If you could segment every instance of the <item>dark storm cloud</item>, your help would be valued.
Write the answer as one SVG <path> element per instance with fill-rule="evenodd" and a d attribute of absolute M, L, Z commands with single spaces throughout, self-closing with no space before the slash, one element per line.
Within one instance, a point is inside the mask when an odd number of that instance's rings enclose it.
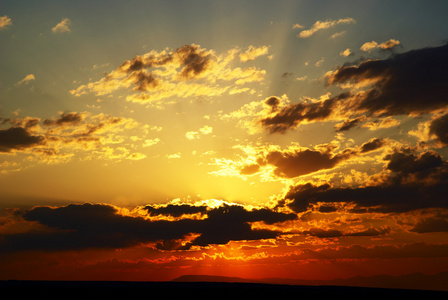
<path fill-rule="evenodd" d="M 159 248 L 166 249 L 180 244 L 174 240 L 179 240 L 192 233 L 200 236 L 182 248 L 187 249 L 193 245 L 206 246 L 212 244 L 225 244 L 232 240 L 252 240 L 274 238 L 281 233 L 268 230 L 256 230 L 251 228 L 250 222 L 262 221 L 269 224 L 296 219 L 297 215 L 276 212 L 266 209 L 257 209 L 249 211 L 242 207 L 225 205 L 217 208 L 209 209 L 205 212 L 205 207 L 194 208 L 188 205 L 183 205 L 178 208 L 172 206 L 150 209 L 149 205 L 145 208 L 153 215 L 158 214 L 177 215 L 194 213 L 198 212 L 207 214 L 207 218 L 198 220 L 190 219 L 181 219 L 174 221 L 159 220 L 153 221 L 138 217 L 125 216 L 118 214 L 116 208 L 108 205 L 90 204 L 82 204 L 56 208 L 44 207 L 36 207 L 22 213 L 21 217 L 27 221 L 36 222 L 47 227 L 49 230 L 8 235 L 3 237 L 0 243 L 2 251 L 43 250 L 67 250 L 93 248 L 120 248 L 138 245 L 142 243 L 155 242 L 159 243 Z"/>
<path fill-rule="evenodd" d="M 29 133 L 25 128 L 19 127 L 12 127 L 8 129 L 0 129 L 0 152 L 9 152 L 13 150 L 20 150 L 31 147 L 40 143 L 43 141 L 43 137 L 39 136 L 34 136 Z"/>
<path fill-rule="evenodd" d="M 279 201 L 279 205 L 286 205 L 297 213 L 309 210 L 317 203 L 351 203 L 356 205 L 351 212 L 362 213 L 371 212 L 392 213 L 406 212 L 426 208 L 448 208 L 448 202 L 446 198 L 448 191 L 448 166 L 437 153 L 430 151 L 417 155 L 410 152 L 397 151 L 393 154 L 384 157 L 387 162 L 386 169 L 393 171 L 391 175 L 381 184 L 363 187 L 352 188 L 348 187 L 334 187 L 329 184 L 315 185 L 310 183 L 291 186 L 285 196 L 283 201 Z"/>

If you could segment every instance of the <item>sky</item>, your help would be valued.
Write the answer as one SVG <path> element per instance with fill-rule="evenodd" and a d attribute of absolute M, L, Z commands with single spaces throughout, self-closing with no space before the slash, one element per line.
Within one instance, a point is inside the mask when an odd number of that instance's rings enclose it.
<path fill-rule="evenodd" d="M 448 25 L 446 1 L 152 1 L 7 1 L 0 3 L 0 279 L 133 280 L 169 280 L 187 274 L 266 278 L 327 279 L 380 275 L 403 275 L 419 272 L 430 275 L 448 271 L 448 152 Z"/>

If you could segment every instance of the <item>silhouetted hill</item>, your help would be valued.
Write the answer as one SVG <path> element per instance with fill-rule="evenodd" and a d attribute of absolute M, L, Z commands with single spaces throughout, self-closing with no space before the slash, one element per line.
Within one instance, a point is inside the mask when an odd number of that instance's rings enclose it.
<path fill-rule="evenodd" d="M 309 296 L 314 298 L 327 296 L 329 297 L 342 296 L 346 299 L 353 299 L 368 296 L 372 297 L 379 296 L 410 297 L 408 296 L 432 297 L 436 299 L 446 298 L 448 292 L 415 290 L 332 286 L 310 286 L 231 282 L 152 282 L 76 281 L 0 281 L 0 289 L 4 295 L 12 295 L 16 298 L 29 297 L 37 298 L 42 296 L 46 299 L 79 299 L 83 297 L 95 297 L 102 299 L 124 297 L 128 299 L 132 297 L 212 297 L 220 296 L 245 297 L 253 298 L 261 296 L 266 297 L 296 296 L 301 298 Z"/>
<path fill-rule="evenodd" d="M 199 275 L 185 275 L 175 279 L 172 281 L 179 282 L 226 282 L 233 283 L 237 282 L 246 283 L 262 283 L 267 284 L 290 285 L 313 286 L 335 286 L 360 287 L 399 289 L 428 290 L 448 291 L 448 272 L 444 272 L 434 275 L 427 275 L 420 273 L 398 276 L 384 275 L 380 275 L 368 277 L 359 276 L 345 279 L 323 280 L 308 280 L 292 279 L 276 278 L 250 279 L 234 277 Z"/>

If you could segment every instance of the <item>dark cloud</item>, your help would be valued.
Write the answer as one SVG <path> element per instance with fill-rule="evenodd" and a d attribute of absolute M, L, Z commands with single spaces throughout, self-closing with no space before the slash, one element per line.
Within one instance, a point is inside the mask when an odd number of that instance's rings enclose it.
<path fill-rule="evenodd" d="M 331 144 L 321 145 L 315 149 L 300 148 L 283 150 L 271 150 L 259 157 L 256 163 L 245 165 L 240 170 L 240 174 L 245 175 L 250 175 L 259 171 L 261 166 L 268 164 L 274 167 L 274 174 L 279 177 L 288 178 L 293 178 L 308 174 L 322 170 L 334 168 L 339 164 L 353 157 L 367 153 L 378 149 L 387 143 L 384 139 L 374 138 L 356 148 L 347 148 L 335 153 L 336 146 Z"/>
<path fill-rule="evenodd" d="M 350 154 L 343 152 L 335 155 L 331 152 L 323 152 L 315 150 L 305 149 L 307 150 L 292 152 L 287 152 L 273 151 L 266 155 L 266 161 L 271 165 L 275 166 L 275 175 L 282 177 L 291 178 L 315 172 L 324 169 L 328 169 L 332 168 L 342 161 L 348 158 Z"/>
<path fill-rule="evenodd" d="M 9 152 L 13 150 L 20 150 L 31 147 L 38 144 L 42 142 L 44 138 L 40 136 L 34 136 L 28 132 L 25 128 L 19 127 L 12 127 L 8 129 L 0 129 L 0 152 Z"/>
<path fill-rule="evenodd" d="M 405 149 L 400 151 L 396 151 L 392 154 L 386 156 L 384 159 L 390 161 L 387 165 L 387 169 L 395 172 L 405 176 L 411 174 L 417 174 L 419 178 L 427 178 L 430 173 L 434 172 L 434 170 L 441 167 L 445 164 L 440 154 L 434 151 L 427 151 L 419 155 L 414 154 L 410 149 Z"/>
<path fill-rule="evenodd" d="M 419 220 L 412 229 L 409 230 L 412 232 L 420 233 L 441 232 L 448 232 L 448 216 L 444 215 L 446 216 L 438 216 L 431 218 L 427 218 Z"/>
<path fill-rule="evenodd" d="M 446 114 L 432 121 L 431 125 L 430 126 L 430 133 L 435 135 L 440 142 L 444 145 L 448 145 L 448 114 Z"/>
<path fill-rule="evenodd" d="M 143 91 L 144 91 L 156 88 L 159 84 L 159 80 L 150 73 L 148 73 L 144 70 L 139 70 L 141 71 L 136 71 L 132 73 L 129 77 L 129 80 L 131 80 L 135 86 L 134 90 Z"/>
<path fill-rule="evenodd" d="M 185 204 L 181 205 L 168 204 L 163 206 L 151 206 L 149 205 L 144 208 L 151 216 L 164 215 L 175 217 L 180 217 L 183 215 L 189 215 L 198 213 L 203 214 L 207 212 L 207 207 L 203 206 L 197 206 Z"/>
<path fill-rule="evenodd" d="M 145 87 L 154 87 L 158 82 L 156 78 L 151 74 L 146 73 L 145 70 L 154 67 L 160 67 L 171 63 L 175 63 L 175 66 L 183 68 L 179 72 L 180 79 L 192 79 L 198 76 L 208 69 L 212 58 L 210 54 L 199 46 L 194 44 L 190 45 L 185 45 L 173 51 L 167 53 L 163 52 L 156 54 L 149 53 L 143 56 L 138 55 L 131 60 L 127 60 L 120 65 L 117 70 L 119 73 L 131 74 L 130 79 L 134 81 L 137 86 L 136 90 L 145 90 Z M 113 78 L 113 74 L 109 74 L 106 78 L 111 80 Z"/>
<path fill-rule="evenodd" d="M 243 175 L 251 175 L 257 173 L 260 169 L 260 165 L 258 164 L 249 164 L 251 165 L 246 165 L 241 168 L 240 170 L 240 174 Z"/>
<path fill-rule="evenodd" d="M 178 54 L 181 60 L 181 64 L 184 66 L 180 72 L 181 77 L 185 79 L 190 79 L 196 77 L 205 71 L 209 65 L 211 60 L 210 56 L 204 50 L 200 50 L 200 47 L 196 45 L 184 45 L 175 52 Z"/>
<path fill-rule="evenodd" d="M 356 204 L 351 212 L 360 213 L 372 212 L 391 213 L 405 212 L 427 208 L 448 208 L 448 202 L 446 198 L 448 191 L 448 166 L 437 153 L 430 151 L 417 155 L 410 152 L 396 151 L 395 153 L 385 156 L 384 160 L 388 162 L 385 168 L 394 172 L 383 182 L 376 185 L 362 187 L 335 187 L 330 184 L 315 185 L 310 183 L 294 185 L 290 187 L 283 200 L 278 205 L 286 205 L 297 213 L 307 211 L 318 203 L 347 203 Z"/>
<path fill-rule="evenodd" d="M 366 117 L 362 116 L 354 119 L 349 119 L 345 121 L 341 124 L 338 124 L 335 126 L 338 132 L 346 131 L 354 127 L 355 127 L 361 122 L 365 120 L 365 118 Z"/>
<path fill-rule="evenodd" d="M 357 213 L 377 212 L 382 213 L 397 213 L 426 208 L 448 208 L 448 204 L 445 199 L 446 194 L 448 191 L 447 182 L 427 186 L 422 184 L 387 184 L 376 186 L 359 187 L 355 188 L 332 187 L 329 185 L 320 185 L 316 186 L 311 184 L 299 185 L 291 187 L 285 197 L 285 200 L 292 200 L 286 205 L 297 213 L 307 211 L 314 204 L 318 202 L 327 203 L 351 203 L 356 205 L 350 212 Z"/>
<path fill-rule="evenodd" d="M 274 96 L 267 98 L 264 102 L 265 104 L 271 108 L 271 112 L 275 112 L 280 104 L 281 102 L 282 101 L 278 98 Z"/>
<path fill-rule="evenodd" d="M 55 119 L 45 119 L 43 122 L 44 125 L 49 126 L 55 126 L 74 125 L 79 124 L 83 119 L 83 115 L 79 113 L 75 112 L 63 112 L 65 113 L 61 113 L 59 118 Z"/>
<path fill-rule="evenodd" d="M 297 128 L 301 123 L 327 120 L 331 120 L 332 116 L 343 117 L 349 113 L 352 118 L 336 126 L 337 131 L 349 130 L 363 120 L 364 115 L 381 117 L 396 115 L 415 115 L 433 112 L 438 109 L 447 107 L 448 91 L 448 44 L 437 47 L 419 49 L 397 54 L 393 53 L 389 58 L 381 59 L 366 60 L 358 65 L 345 65 L 326 75 L 328 85 L 333 86 L 339 85 L 345 88 L 354 87 L 352 90 L 323 101 L 307 103 L 295 103 L 289 104 L 260 119 L 259 123 L 271 133 L 284 133 L 288 130 Z M 441 119 L 439 123 L 435 122 L 433 131 L 440 134 L 446 140 L 445 119 Z M 359 88 L 366 88 L 360 92 Z M 352 115 L 358 115 L 354 119 Z"/>
<path fill-rule="evenodd" d="M 351 237 L 355 237 L 368 236 L 366 237 L 378 236 L 386 234 L 390 232 L 389 228 L 382 229 L 370 228 L 362 231 L 350 232 L 345 232 L 338 230 L 332 229 L 312 228 L 301 232 L 302 234 L 322 238 L 328 238 Z"/>
<path fill-rule="evenodd" d="M 361 145 L 359 152 L 364 153 L 370 152 L 376 150 L 380 148 L 386 143 L 384 139 L 380 138 L 374 138 Z"/>
<path fill-rule="evenodd" d="M 448 67 L 448 44 L 439 47 L 419 49 L 399 54 L 395 54 L 386 60 L 369 60 L 362 63 L 358 66 L 344 67 L 340 68 L 327 77 L 330 85 L 347 84 L 361 85 L 368 84 L 373 86 L 364 95 L 358 105 L 357 110 L 367 110 L 370 114 L 393 115 L 404 115 L 426 113 L 447 106 L 448 90 L 448 75 L 446 71 Z"/>
<path fill-rule="evenodd" d="M 266 103 L 273 108 L 272 111 L 277 111 L 274 115 L 265 117 L 259 120 L 260 124 L 272 133 L 285 133 L 287 130 L 297 128 L 302 122 L 309 121 L 325 120 L 330 116 L 338 101 L 346 98 L 351 94 L 345 93 L 332 98 L 322 101 L 310 103 L 293 103 L 285 106 L 277 110 L 277 105 Z"/>
<path fill-rule="evenodd" d="M 274 238 L 281 233 L 274 231 L 252 229 L 250 223 L 259 221 L 271 224 L 296 219 L 297 215 L 277 212 L 267 209 L 261 209 L 247 210 L 242 206 L 224 205 L 218 208 L 194 207 L 189 205 L 154 207 L 147 205 L 146 209 L 152 216 L 161 214 L 173 216 L 195 213 L 206 213 L 206 218 L 200 219 L 180 219 L 173 221 L 159 220 L 153 221 L 138 217 L 120 215 L 115 207 L 107 205 L 93 204 L 73 205 L 55 208 L 45 207 L 36 207 L 20 214 L 24 220 L 34 222 L 46 226 L 47 230 L 9 235 L 4 237 L 0 242 L 2 251 L 45 250 L 71 250 L 91 248 L 119 248 L 133 246 L 150 242 L 158 242 L 160 250 L 180 246 L 176 240 L 181 240 L 186 236 L 193 234 L 200 235 L 182 248 L 187 249 L 193 245 L 206 246 L 212 244 L 225 244 L 232 240 L 253 240 Z"/>

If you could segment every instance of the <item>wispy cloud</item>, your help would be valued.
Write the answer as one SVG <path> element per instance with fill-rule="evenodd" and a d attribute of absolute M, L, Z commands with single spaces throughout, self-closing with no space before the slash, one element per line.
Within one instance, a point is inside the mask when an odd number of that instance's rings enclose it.
<path fill-rule="evenodd" d="M 241 50 L 238 48 L 234 48 L 222 54 L 216 54 L 214 50 L 209 50 L 202 48 L 198 45 L 193 44 L 174 49 L 166 49 L 159 52 L 154 50 L 145 54 L 137 56 L 124 62 L 117 68 L 98 81 L 88 83 L 70 91 L 73 95 L 78 96 L 91 92 L 100 95 L 110 94 L 122 88 L 129 89 L 136 92 L 127 96 L 127 101 L 145 104 L 159 105 L 163 101 L 173 97 L 182 98 L 197 96 L 219 96 L 227 93 L 232 94 L 253 91 L 248 87 L 243 87 L 244 85 L 263 81 L 266 71 L 255 67 L 231 67 L 231 63 L 235 60 L 236 56 Z M 243 62 L 267 54 L 267 47 L 256 48 L 252 46 L 242 53 Z"/>
<path fill-rule="evenodd" d="M 17 82 L 17 85 L 26 84 L 30 82 L 30 81 L 34 81 L 35 79 L 35 78 L 34 74 L 29 74 L 27 75 L 21 80 Z"/>
<path fill-rule="evenodd" d="M 4 29 L 12 25 L 12 21 L 11 18 L 6 15 L 0 17 L 0 30 Z"/>
<path fill-rule="evenodd" d="M 71 20 L 68 18 L 63 18 L 59 23 L 52 28 L 52 32 L 54 33 L 58 33 L 71 32 L 71 30 L 69 27 L 71 23 Z"/>
<path fill-rule="evenodd" d="M 307 38 L 313 35 L 317 32 L 326 29 L 328 29 L 340 24 L 347 24 L 356 23 L 354 19 L 352 18 L 343 18 L 345 19 L 332 20 L 320 21 L 316 21 L 310 29 L 304 30 L 299 33 L 298 37 L 301 38 Z M 300 28 L 302 27 L 297 27 Z"/>
<path fill-rule="evenodd" d="M 363 51 L 368 52 L 374 49 L 379 49 L 386 50 L 391 49 L 401 44 L 400 43 L 399 41 L 394 39 L 391 39 L 387 41 L 380 44 L 379 44 L 375 41 L 367 42 L 362 45 L 360 49 Z"/>

